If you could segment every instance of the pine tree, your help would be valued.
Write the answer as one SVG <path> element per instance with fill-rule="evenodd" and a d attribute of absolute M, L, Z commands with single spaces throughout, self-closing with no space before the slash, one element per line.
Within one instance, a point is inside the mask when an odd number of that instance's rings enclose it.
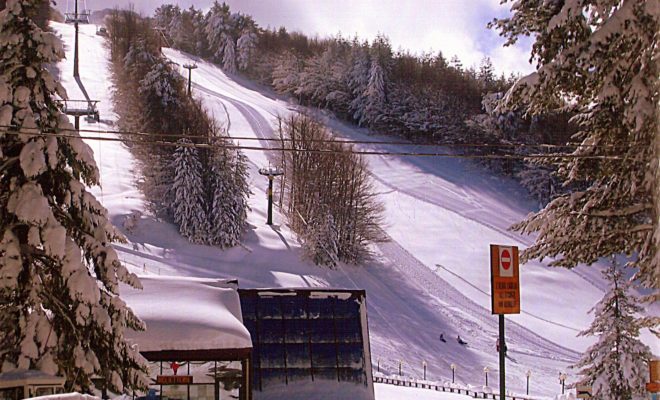
<path fill-rule="evenodd" d="M 658 132 L 658 61 L 660 10 L 656 2 L 639 0 L 616 1 L 597 0 L 588 2 L 517 2 L 512 17 L 492 22 L 512 44 L 522 33 L 536 37 L 531 56 L 538 63 L 537 72 L 518 81 L 507 94 L 501 107 L 511 109 L 523 107 L 531 114 L 539 114 L 561 108 L 577 114 L 574 120 L 580 127 L 574 138 L 582 144 L 573 154 L 574 158 L 565 159 L 561 168 L 566 185 L 572 184 L 586 188 L 556 198 L 541 211 L 530 216 L 513 228 L 524 233 L 538 232 L 535 244 L 523 252 L 523 259 L 554 257 L 552 265 L 573 267 L 579 263 L 591 264 L 600 258 L 615 254 L 631 254 L 633 258 L 630 265 L 639 268 L 636 277 L 643 286 L 655 289 L 653 296 L 657 300 L 660 295 L 660 232 L 658 228 L 660 212 L 660 180 L 658 160 L 660 156 L 660 136 Z"/>
<path fill-rule="evenodd" d="M 289 52 L 286 52 L 280 56 L 276 65 L 272 73 L 272 84 L 275 89 L 276 90 L 281 93 L 285 93 L 294 94 L 300 85 L 301 77 L 301 70 L 300 65 L 301 63 L 297 56 Z"/>
<path fill-rule="evenodd" d="M 139 93 L 144 95 L 150 105 L 156 107 L 159 111 L 163 109 L 162 115 L 167 113 L 166 111 L 178 106 L 179 102 L 178 95 L 178 91 L 181 87 L 183 82 L 181 76 L 173 71 L 165 60 L 157 60 L 149 71 L 140 82 Z M 150 111 L 152 107 L 146 108 Z"/>
<path fill-rule="evenodd" d="M 365 46 L 361 46 L 354 40 L 351 54 L 352 64 L 348 74 L 348 84 L 351 90 L 352 95 L 352 99 L 348 109 L 352 114 L 352 118 L 359 123 L 364 120 L 365 100 L 365 94 L 369 78 L 370 61 Z"/>
<path fill-rule="evenodd" d="M 231 35 L 227 34 L 226 33 L 225 38 L 223 58 L 223 70 L 228 73 L 232 74 L 236 74 L 236 62 L 235 47 L 234 40 Z"/>
<path fill-rule="evenodd" d="M 179 6 L 169 4 L 165 4 L 158 7 L 154 12 L 154 22 L 156 26 L 161 29 L 168 41 L 172 41 L 171 40 L 173 36 L 172 28 L 175 26 L 172 22 L 181 17 L 181 11 Z"/>
<path fill-rule="evenodd" d="M 221 6 L 216 0 L 214 2 L 206 17 L 205 31 L 210 51 L 217 62 L 223 62 L 224 56 L 224 47 L 226 43 L 226 35 L 230 34 L 231 29 L 230 22 L 230 15 L 229 6 L 223 2 Z"/>
<path fill-rule="evenodd" d="M 520 182 L 528 191 L 532 197 L 539 201 L 542 206 L 546 204 L 559 192 L 560 184 L 554 175 L 555 171 L 548 166 L 537 162 L 525 162 L 522 169 L 515 174 Z"/>
<path fill-rule="evenodd" d="M 588 348 L 576 365 L 583 377 L 580 383 L 592 386 L 594 399 L 605 400 L 613 399 L 622 400 L 641 400 L 646 398 L 644 386 L 648 375 L 647 363 L 652 357 L 650 349 L 639 340 L 640 325 L 635 316 L 644 310 L 638 305 L 639 299 L 629 293 L 630 284 L 624 277 L 614 258 L 611 265 L 603 274 L 610 284 L 610 288 L 603 298 L 591 311 L 594 315 L 594 320 L 588 329 L 580 333 L 580 336 L 597 336 L 597 342 Z"/>
<path fill-rule="evenodd" d="M 481 62 L 481 63 L 477 77 L 479 81 L 483 93 L 488 93 L 494 89 L 495 77 L 494 68 L 491 59 L 488 57 L 484 57 Z"/>
<path fill-rule="evenodd" d="M 172 46 L 188 53 L 195 53 L 196 43 L 194 35 L 195 23 L 192 18 L 194 18 L 190 11 L 184 10 L 179 13 L 174 15 L 174 16 L 169 27 L 169 31 L 172 42 Z"/>
<path fill-rule="evenodd" d="M 451 58 L 450 62 L 450 66 L 458 72 L 463 72 L 463 65 L 461 61 L 456 54 Z"/>
<path fill-rule="evenodd" d="M 106 209 L 87 191 L 87 186 L 99 184 L 99 174 L 91 150 L 77 135 L 54 99 L 55 95 L 66 98 L 64 89 L 45 68 L 46 64 L 55 63 L 63 57 L 62 43 L 53 34 L 40 30 L 32 21 L 39 0 L 9 0 L 0 16 L 0 125 L 13 125 L 2 129 L 0 136 L 0 249 L 0 373 L 18 369 L 38 369 L 48 373 L 64 376 L 70 389 L 87 392 L 92 386 L 92 376 L 104 378 L 109 389 L 116 392 L 126 392 L 147 387 L 146 362 L 135 347 L 124 342 L 125 329 L 143 330 L 143 324 L 119 297 L 119 284 L 124 283 L 139 289 L 140 281 L 121 264 L 111 243 L 122 239 L 109 222 Z M 52 132 L 66 133 L 68 137 L 55 137 Z"/>
<path fill-rule="evenodd" d="M 202 177 L 202 168 L 197 150 L 189 139 L 181 139 L 177 142 L 182 145 L 175 150 L 173 168 L 175 170 L 172 190 L 174 194 L 173 208 L 174 222 L 178 225 L 180 234 L 193 243 L 202 244 L 207 243 L 207 217 L 203 182 Z"/>
<path fill-rule="evenodd" d="M 215 149 L 211 159 L 211 183 L 210 188 L 212 196 L 209 214 L 209 244 L 218 245 L 224 248 L 234 246 L 240 243 L 240 239 L 246 227 L 249 207 L 247 202 L 249 194 L 247 164 L 245 156 L 239 152 L 235 153 L 227 149 Z M 215 140 L 218 145 L 220 140 Z"/>
<path fill-rule="evenodd" d="M 366 124 L 373 127 L 383 113 L 385 105 L 385 82 L 383 69 L 377 59 L 373 59 L 371 63 L 369 74 L 369 80 L 364 94 L 365 100 L 364 114 L 360 122 L 360 125 Z"/>
<path fill-rule="evenodd" d="M 239 38 L 237 42 L 237 55 L 238 67 L 242 72 L 248 69 L 254 53 L 256 48 L 257 38 L 256 34 L 251 30 L 245 30 Z"/>

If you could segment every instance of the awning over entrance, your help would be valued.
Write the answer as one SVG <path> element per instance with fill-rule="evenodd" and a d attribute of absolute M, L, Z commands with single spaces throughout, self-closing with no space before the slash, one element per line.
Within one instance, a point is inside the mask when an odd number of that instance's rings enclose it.
<path fill-rule="evenodd" d="M 133 310 L 147 325 L 147 330 L 143 332 L 128 331 L 125 336 L 138 344 L 140 352 L 150 361 L 169 360 L 183 360 L 210 361 L 224 359 L 242 359 L 249 355 L 252 344 L 249 332 L 243 324 L 239 296 L 235 285 L 225 280 L 178 277 L 140 277 L 144 290 L 137 290 L 127 287 L 122 289 L 122 297 Z"/>

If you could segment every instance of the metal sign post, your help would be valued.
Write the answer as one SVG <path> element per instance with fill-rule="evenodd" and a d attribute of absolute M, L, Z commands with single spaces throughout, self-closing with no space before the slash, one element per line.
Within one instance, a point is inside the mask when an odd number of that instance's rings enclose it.
<path fill-rule="evenodd" d="M 491 296 L 492 314 L 498 314 L 499 322 L 499 350 L 500 384 L 500 399 L 505 399 L 506 390 L 505 367 L 506 348 L 505 333 L 505 314 L 516 314 L 520 313 L 519 257 L 518 254 L 518 248 L 514 246 L 490 245 L 491 271 Z"/>

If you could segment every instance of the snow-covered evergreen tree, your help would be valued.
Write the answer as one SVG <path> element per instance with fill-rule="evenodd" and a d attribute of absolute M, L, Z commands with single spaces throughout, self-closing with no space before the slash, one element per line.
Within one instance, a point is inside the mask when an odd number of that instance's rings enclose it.
<path fill-rule="evenodd" d="M 174 174 L 174 180 L 172 188 L 174 195 L 172 210 L 175 222 L 179 228 L 179 233 L 193 243 L 202 244 L 207 243 L 207 235 L 208 229 L 205 196 L 205 190 L 202 177 L 202 168 L 197 150 L 189 139 L 181 139 L 177 142 L 181 144 L 175 151 L 173 164 Z"/>
<path fill-rule="evenodd" d="M 212 150 L 210 188 L 212 196 L 209 214 L 209 227 L 208 240 L 209 244 L 225 247 L 231 247 L 240 243 L 240 239 L 246 227 L 247 219 L 249 189 L 246 157 L 241 153 L 221 148 Z M 219 139 L 216 144 L 220 143 Z"/>
<path fill-rule="evenodd" d="M 610 286 L 609 290 L 598 304 L 591 311 L 594 315 L 594 320 L 588 329 L 580 333 L 580 336 L 597 336 L 597 342 L 587 349 L 576 365 L 582 376 L 580 383 L 591 385 L 593 390 L 593 398 L 600 400 L 641 400 L 646 398 L 645 384 L 648 377 L 648 368 L 647 363 L 652 357 L 650 349 L 639 340 L 640 326 L 635 316 L 644 310 L 638 305 L 639 300 L 630 293 L 630 284 L 624 277 L 614 258 L 611 264 L 603 273 Z"/>
<path fill-rule="evenodd" d="M 295 93 L 303 98 L 307 99 L 312 104 L 321 107 L 327 107 L 331 104 L 335 104 L 337 109 L 342 108 L 341 103 L 346 103 L 348 97 L 347 93 L 348 89 L 343 86 L 343 79 L 346 69 L 336 53 L 335 49 L 328 47 L 325 51 L 312 57 L 307 60 L 305 67 L 300 77 L 300 83 Z"/>
<path fill-rule="evenodd" d="M 366 104 L 365 97 L 366 88 L 369 81 L 369 76 L 370 62 L 368 53 L 365 48 L 367 46 L 362 46 L 358 45 L 357 41 L 354 41 L 351 56 L 352 62 L 351 67 L 348 72 L 348 84 L 352 93 L 352 99 L 348 110 L 352 113 L 352 118 L 359 123 L 364 120 L 364 112 Z"/>
<path fill-rule="evenodd" d="M 175 17 L 181 13 L 181 11 L 178 5 L 167 4 L 163 4 L 157 8 L 154 12 L 154 22 L 157 27 L 167 29 L 170 24 Z"/>
<path fill-rule="evenodd" d="M 559 193 L 560 183 L 555 175 L 555 171 L 548 166 L 539 163 L 531 162 L 525 162 L 521 170 L 516 173 L 516 176 L 522 185 L 527 189 L 531 196 L 535 198 L 543 206 L 549 202 L 555 195 Z"/>
<path fill-rule="evenodd" d="M 385 97 L 385 83 L 384 72 L 382 67 L 377 59 L 371 61 L 368 84 L 364 93 L 365 101 L 364 112 L 361 120 L 359 121 L 360 125 L 367 124 L 372 127 L 377 122 L 379 117 L 382 116 L 384 110 L 386 98 Z"/>
<path fill-rule="evenodd" d="M 272 84 L 275 89 L 276 90 L 281 93 L 287 93 L 294 94 L 300 85 L 301 77 L 301 62 L 296 55 L 289 52 L 287 52 L 280 56 L 275 68 L 272 73 Z"/>
<path fill-rule="evenodd" d="M 191 32 L 188 30 L 192 27 L 187 17 L 183 12 L 179 12 L 174 14 L 167 30 L 172 41 L 172 46 L 187 52 L 191 49 L 190 45 L 192 41 Z"/>
<path fill-rule="evenodd" d="M 178 91 L 182 83 L 181 75 L 173 71 L 165 60 L 157 60 L 149 71 L 140 82 L 139 93 L 145 95 L 149 103 L 160 106 L 160 108 L 165 109 L 176 107 L 179 103 L 178 95 Z"/>
<path fill-rule="evenodd" d="M 226 36 L 231 34 L 231 17 L 228 5 L 224 3 L 220 4 L 215 0 L 206 17 L 206 23 L 204 28 L 211 53 L 217 62 L 223 62 L 224 58 L 224 47 L 226 43 Z"/>
<path fill-rule="evenodd" d="M 495 74 L 493 65 L 491 59 L 488 57 L 484 57 L 481 62 L 477 76 L 477 78 L 481 86 L 482 92 L 487 93 L 493 89 L 495 80 Z"/>
<path fill-rule="evenodd" d="M 631 254 L 633 258 L 630 264 L 638 268 L 637 277 L 643 286 L 655 289 L 653 297 L 658 300 L 660 293 L 660 232 L 659 226 L 660 206 L 660 136 L 658 132 L 659 71 L 658 60 L 660 9 L 655 1 L 635 0 L 616 1 L 595 0 L 589 2 L 569 1 L 516 2 L 511 17 L 493 22 L 511 44 L 522 34 L 535 37 L 531 55 L 537 63 L 537 72 L 518 81 L 505 97 L 503 107 L 514 110 L 523 106 L 531 115 L 561 108 L 577 114 L 574 120 L 580 127 L 575 139 L 583 144 L 563 164 L 561 169 L 567 185 L 575 183 L 586 188 L 556 198 L 541 211 L 531 216 L 513 228 L 524 233 L 538 232 L 535 243 L 523 253 L 522 259 L 554 257 L 553 265 L 571 267 L 581 263 L 591 264 L 600 258 L 614 254 Z"/>
<path fill-rule="evenodd" d="M 238 39 L 237 44 L 237 56 L 238 68 L 242 71 L 246 70 L 250 65 L 254 52 L 256 48 L 257 41 L 257 37 L 255 32 L 251 30 L 245 30 Z"/>
<path fill-rule="evenodd" d="M 64 376 L 70 389 L 86 392 L 93 386 L 91 379 L 96 376 L 105 379 L 108 388 L 115 392 L 127 392 L 147 386 L 146 363 L 136 348 L 124 342 L 125 329 L 143 329 L 143 324 L 119 297 L 119 284 L 124 283 L 139 289 L 140 281 L 121 264 L 111 243 L 122 239 L 109 222 L 106 210 L 86 189 L 99 183 L 99 174 L 91 150 L 77 135 L 55 101 L 55 95 L 66 98 L 66 92 L 45 67 L 47 63 L 55 63 L 63 57 L 62 43 L 52 33 L 44 32 L 33 23 L 32 17 L 40 0 L 9 0 L 0 15 L 0 125 L 13 127 L 1 127 L 0 145 L 0 373 L 19 369 L 38 369 L 48 373 Z M 53 134 L 62 130 L 70 137 L 58 137 Z"/>
<path fill-rule="evenodd" d="M 185 90 L 183 78 L 171 68 L 171 64 L 163 59 L 159 59 L 139 82 L 138 90 L 143 110 L 139 118 L 141 123 L 148 127 L 158 127 L 159 131 L 164 133 L 177 134 L 182 131 L 184 125 L 181 118 L 170 118 L 169 116 L 181 114 L 185 108 L 185 102 L 182 98 Z M 148 144 L 144 146 L 133 146 L 134 154 L 142 154 L 138 157 L 142 166 L 142 174 L 144 179 L 141 189 L 151 201 L 152 210 L 158 214 L 167 215 L 174 201 L 174 191 L 170 189 L 174 176 L 172 165 L 174 151 L 172 147 L 157 146 L 155 147 Z M 175 138 L 165 137 L 161 139 L 175 142 Z M 149 142 L 154 139 L 145 137 L 141 139 Z"/>
<path fill-rule="evenodd" d="M 144 76 L 153 66 L 158 60 L 153 51 L 148 48 L 146 41 L 142 39 L 138 39 L 130 46 L 128 51 L 124 57 L 124 67 L 128 73 L 138 76 Z"/>
<path fill-rule="evenodd" d="M 229 34 L 226 34 L 225 37 L 223 57 L 223 70 L 228 73 L 232 74 L 236 74 L 236 62 L 235 45 L 233 37 Z"/>

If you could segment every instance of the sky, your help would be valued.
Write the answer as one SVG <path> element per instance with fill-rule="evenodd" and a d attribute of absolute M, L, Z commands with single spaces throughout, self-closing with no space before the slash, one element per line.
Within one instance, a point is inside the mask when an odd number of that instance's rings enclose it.
<path fill-rule="evenodd" d="M 486 24 L 496 17 L 506 17 L 509 13 L 510 3 L 500 5 L 500 0 L 226 0 L 232 10 L 252 15 L 261 27 L 285 27 L 290 31 L 300 31 L 310 36 L 332 36 L 340 33 L 345 37 L 357 36 L 362 39 L 372 39 L 381 32 L 389 37 L 394 50 L 408 50 L 416 54 L 441 51 L 448 61 L 456 54 L 465 66 L 477 66 L 485 56 L 490 57 L 498 73 L 530 73 L 533 69 L 529 62 L 530 41 L 525 40 L 515 46 L 503 48 L 504 41 L 496 31 L 487 29 Z M 116 6 L 125 7 L 130 3 L 134 4 L 136 10 L 146 15 L 152 14 L 155 8 L 164 3 L 177 3 L 182 9 L 193 5 L 197 8 L 207 9 L 213 0 L 144 0 L 140 1 L 118 0 L 79 0 L 82 6 L 93 10 Z M 74 0 L 58 0 L 59 8 L 73 8 Z"/>

